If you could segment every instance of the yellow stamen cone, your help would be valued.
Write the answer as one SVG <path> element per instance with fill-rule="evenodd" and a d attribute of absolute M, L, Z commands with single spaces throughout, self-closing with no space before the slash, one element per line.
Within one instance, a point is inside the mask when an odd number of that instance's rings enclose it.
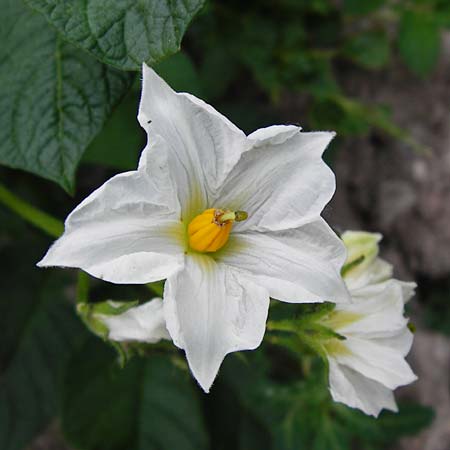
<path fill-rule="evenodd" d="M 201 214 L 195 217 L 190 223 L 188 227 L 189 246 L 194 250 L 200 252 L 214 252 L 220 249 L 227 243 L 232 226 L 234 221 L 246 220 L 247 216 L 245 212 L 239 211 L 235 212 L 218 209 L 207 209 Z"/>

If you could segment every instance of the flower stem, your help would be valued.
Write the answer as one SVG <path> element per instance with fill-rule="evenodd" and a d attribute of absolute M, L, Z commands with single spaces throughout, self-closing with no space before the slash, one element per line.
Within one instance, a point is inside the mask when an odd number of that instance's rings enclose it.
<path fill-rule="evenodd" d="M 76 302 L 77 304 L 82 303 L 88 303 L 89 297 L 89 276 L 84 272 L 80 270 L 78 273 L 78 276 L 76 290 Z"/>
<path fill-rule="evenodd" d="M 32 206 L 12 193 L 1 184 L 0 185 L 0 202 L 18 215 L 24 219 L 49 235 L 56 238 L 62 234 L 64 230 L 64 226 L 62 222 Z"/>

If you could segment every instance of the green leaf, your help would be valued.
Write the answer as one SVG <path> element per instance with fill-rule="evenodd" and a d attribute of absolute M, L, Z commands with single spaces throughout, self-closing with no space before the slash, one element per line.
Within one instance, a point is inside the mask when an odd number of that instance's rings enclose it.
<path fill-rule="evenodd" d="M 435 16 L 426 11 L 406 11 L 403 16 L 400 25 L 398 40 L 398 45 L 401 56 L 411 71 L 420 76 L 424 77 L 430 73 L 436 65 L 440 49 L 440 30 L 437 22 Z"/>
<path fill-rule="evenodd" d="M 328 379 L 325 367 L 316 359 L 312 361 L 309 371 L 299 372 L 292 382 L 282 378 L 277 381 L 274 376 L 278 367 L 288 362 L 276 359 L 270 371 L 255 371 L 258 361 L 255 357 L 261 356 L 261 349 L 249 355 L 252 364 L 245 364 L 234 356 L 225 360 L 217 388 L 222 391 L 221 381 L 226 380 L 226 392 L 239 394 L 238 399 L 242 406 L 238 409 L 252 415 L 253 421 L 271 433 L 273 442 L 272 448 L 278 450 L 344 450 L 355 448 L 379 450 L 392 446 L 399 437 L 416 433 L 430 424 L 434 414 L 431 409 L 417 404 L 400 404 L 399 413 L 383 412 L 378 419 L 366 415 L 358 410 L 352 409 L 340 403 L 333 402 L 327 388 Z"/>
<path fill-rule="evenodd" d="M 143 61 L 150 65 L 178 51 L 185 31 L 191 20 L 203 5 L 204 0 L 124 0 L 120 1 L 112 0 L 25 0 L 29 5 L 45 15 L 48 20 L 61 32 L 66 39 L 94 55 L 100 60 L 123 70 L 140 70 Z"/>
<path fill-rule="evenodd" d="M 205 97 L 209 99 L 217 99 L 225 95 L 227 89 L 238 73 L 238 66 L 234 54 L 227 49 L 223 41 L 221 44 L 217 43 L 214 48 L 205 51 L 204 59 L 199 70 L 199 76 L 201 80 L 202 89 L 205 93 Z"/>
<path fill-rule="evenodd" d="M 8 367 L 9 361 L 13 358 L 21 339 L 22 333 L 34 311 L 35 299 L 32 294 L 38 292 L 42 289 L 43 280 L 42 278 L 43 272 L 35 269 L 34 264 L 42 255 L 48 246 L 49 242 L 42 234 L 35 230 L 19 217 L 0 206 L 0 253 L 2 257 L 0 261 L 0 292 L 8 295 L 0 294 L 0 329 L 2 329 L 0 351 L 0 373 Z"/>
<path fill-rule="evenodd" d="M 5 450 L 21 450 L 48 422 L 57 413 L 59 401 L 60 384 L 64 367 L 71 352 L 81 338 L 85 337 L 84 329 L 70 305 L 64 301 L 64 297 L 61 292 L 61 283 L 56 279 L 50 279 L 37 296 L 30 285 L 29 297 L 33 299 L 33 308 L 28 310 L 27 320 L 20 324 L 10 321 L 12 308 L 19 310 L 24 309 L 25 304 L 17 303 L 9 308 L 8 314 L 2 314 L 0 320 L 2 329 L 14 326 L 21 326 L 17 337 L 18 343 L 10 357 L 1 377 L 0 386 L 0 449 Z M 13 299 L 3 297 L 1 308 L 5 313 L 3 303 Z M 2 289 L 3 295 L 8 291 Z"/>
<path fill-rule="evenodd" d="M 155 69 L 162 78 L 175 90 L 181 92 L 188 92 L 199 97 L 203 97 L 202 83 L 195 67 L 190 57 L 186 53 L 180 52 L 173 56 L 158 63 L 155 67 Z"/>
<path fill-rule="evenodd" d="M 370 31 L 356 36 L 348 42 L 343 51 L 344 55 L 346 56 L 354 62 L 367 69 L 380 69 L 389 63 L 390 47 L 388 38 L 386 33 L 382 31 Z"/>
<path fill-rule="evenodd" d="M 200 450 L 209 448 L 198 401 L 189 373 L 178 368 L 166 357 L 154 355 L 144 359 L 135 358 L 122 369 L 118 367 L 114 352 L 99 340 L 92 338 L 86 344 L 72 359 L 69 365 L 65 382 L 62 423 L 66 437 L 77 446 L 86 450 L 102 449 L 115 450 L 123 449 L 144 450 L 165 449 L 190 450 Z"/>
<path fill-rule="evenodd" d="M 130 92 L 112 114 L 101 131 L 94 139 L 83 156 L 82 163 L 97 164 L 123 170 L 136 170 L 140 153 L 145 146 L 146 138 L 144 130 L 141 128 L 136 118 L 138 107 L 138 97 L 134 92 Z M 139 91 L 140 89 L 140 80 L 139 82 Z"/>
<path fill-rule="evenodd" d="M 0 26 L 0 59 L 2 63 L 0 70 L 0 115 L 2 119 L 0 130 L 0 162 L 10 167 L 23 169 L 56 182 L 68 191 L 73 190 L 75 169 L 84 151 L 93 138 L 101 129 L 113 107 L 129 88 L 132 76 L 104 66 L 88 55 L 65 43 L 40 15 L 31 11 L 16 0 L 0 0 L 2 19 Z"/>
<path fill-rule="evenodd" d="M 378 422 L 381 431 L 382 437 L 385 440 L 398 438 L 402 436 L 418 434 L 417 433 L 421 430 L 429 426 L 432 422 L 435 415 L 432 408 L 418 404 L 412 403 L 401 403 L 399 406 L 399 412 L 395 413 L 385 412 L 379 417 Z"/>
<path fill-rule="evenodd" d="M 421 430 L 430 425 L 434 417 L 434 412 L 431 408 L 414 403 L 399 403 L 399 413 L 395 413 L 388 411 L 383 411 L 377 419 L 366 415 L 358 410 L 352 409 L 340 404 L 334 404 L 333 408 L 336 420 L 342 422 L 348 430 L 352 430 L 352 434 L 362 442 L 367 441 L 380 444 L 392 442 L 401 437 L 416 434 Z"/>

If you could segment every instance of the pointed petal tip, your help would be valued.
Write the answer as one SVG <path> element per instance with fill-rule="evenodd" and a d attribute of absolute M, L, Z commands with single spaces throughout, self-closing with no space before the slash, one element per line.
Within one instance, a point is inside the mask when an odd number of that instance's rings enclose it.
<path fill-rule="evenodd" d="M 210 392 L 211 384 L 208 388 L 207 385 L 203 386 L 197 379 L 197 381 L 200 387 L 204 393 L 205 394 L 209 394 Z"/>
<path fill-rule="evenodd" d="M 325 132 L 328 134 L 328 138 L 327 147 L 336 136 L 338 134 L 334 131 L 329 131 Z"/>
<path fill-rule="evenodd" d="M 40 268 L 44 268 L 54 266 L 54 264 L 49 263 L 48 260 L 48 255 L 50 251 L 51 247 L 50 248 L 47 252 L 36 264 L 36 266 Z"/>
<path fill-rule="evenodd" d="M 65 264 L 61 264 L 58 257 L 59 252 L 54 250 L 58 247 L 57 245 L 60 240 L 58 239 L 53 243 L 47 251 L 45 255 L 36 263 L 36 266 L 40 268 L 59 267 L 70 267 Z"/>
<path fill-rule="evenodd" d="M 407 384 L 413 383 L 414 382 L 418 380 L 419 379 L 418 375 L 411 371 L 412 373 L 411 377 L 411 381 L 408 383 Z"/>
<path fill-rule="evenodd" d="M 187 359 L 188 361 L 189 367 L 193 376 L 202 390 L 205 394 L 209 394 L 212 386 L 218 374 L 219 369 L 220 365 L 215 368 L 213 366 L 212 370 L 208 370 L 208 367 L 206 370 L 202 369 L 198 370 L 195 364 L 191 363 L 189 356 Z"/>

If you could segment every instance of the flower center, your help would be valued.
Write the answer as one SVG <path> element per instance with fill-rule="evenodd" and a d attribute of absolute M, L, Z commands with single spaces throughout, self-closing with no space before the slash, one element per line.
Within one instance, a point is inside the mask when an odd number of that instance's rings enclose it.
<path fill-rule="evenodd" d="M 248 215 L 245 211 L 232 211 L 220 209 L 208 209 L 194 218 L 189 224 L 188 231 L 189 246 L 194 250 L 200 252 L 214 252 L 220 249 L 227 243 L 232 226 L 234 221 L 242 221 L 247 219 Z"/>

